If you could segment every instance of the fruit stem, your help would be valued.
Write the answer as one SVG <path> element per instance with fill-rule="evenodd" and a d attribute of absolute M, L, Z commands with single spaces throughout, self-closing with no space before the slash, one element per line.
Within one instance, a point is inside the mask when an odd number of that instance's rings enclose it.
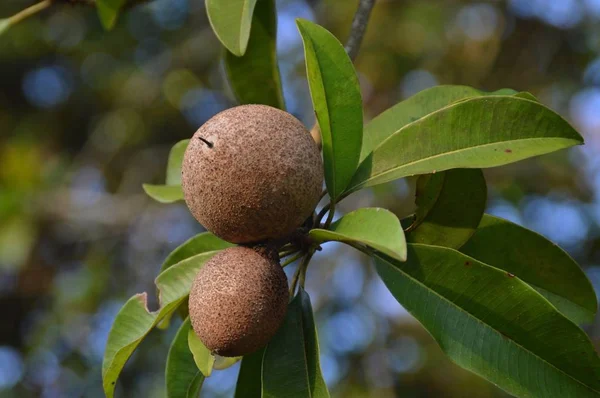
<path fill-rule="evenodd" d="M 291 255 L 296 253 L 300 250 L 299 249 L 295 247 L 292 247 L 279 252 L 279 255 L 280 259 Z"/>
<path fill-rule="evenodd" d="M 312 257 L 314 253 L 314 251 L 310 251 L 307 255 L 304 260 L 301 267 L 301 271 L 299 279 L 300 285 L 303 289 L 305 285 L 306 274 L 308 266 Z"/>
<path fill-rule="evenodd" d="M 300 252 L 291 258 L 284 261 L 281 265 L 282 268 L 296 261 L 301 258 L 304 254 L 305 253 Z"/>
<path fill-rule="evenodd" d="M 322 220 L 325 215 L 329 210 L 331 206 L 331 203 L 329 203 L 323 207 L 316 217 L 316 220 L 315 225 L 320 226 Z"/>
<path fill-rule="evenodd" d="M 333 219 L 335 212 L 335 203 L 332 202 L 332 203 L 329 210 L 328 217 L 323 228 L 328 229 Z"/>
<path fill-rule="evenodd" d="M 298 267 L 293 277 L 290 289 L 290 297 L 293 297 L 297 287 L 299 280 L 302 287 L 304 287 L 305 277 L 306 273 L 306 269 L 315 251 L 309 251 L 305 256 L 302 262 Z"/>

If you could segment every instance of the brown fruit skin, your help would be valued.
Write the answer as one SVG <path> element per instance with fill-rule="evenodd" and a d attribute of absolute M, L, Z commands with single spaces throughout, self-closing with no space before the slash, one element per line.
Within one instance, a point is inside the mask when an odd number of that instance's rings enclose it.
<path fill-rule="evenodd" d="M 323 166 L 319 149 L 302 123 L 288 113 L 265 105 L 243 105 L 221 112 L 202 125 L 192 138 L 185 153 L 182 166 L 182 185 L 186 203 L 194 217 L 208 230 L 223 239 L 233 243 L 250 243 L 287 237 L 308 218 L 318 203 L 322 188 Z"/>
<path fill-rule="evenodd" d="M 276 332 L 284 320 L 289 299 L 287 279 L 275 256 L 246 247 L 239 246 L 226 249 L 212 257 L 199 271 L 193 283 L 189 298 L 189 314 L 192 326 L 196 334 L 210 351 L 221 356 L 230 357 L 247 355 L 265 346 Z"/>

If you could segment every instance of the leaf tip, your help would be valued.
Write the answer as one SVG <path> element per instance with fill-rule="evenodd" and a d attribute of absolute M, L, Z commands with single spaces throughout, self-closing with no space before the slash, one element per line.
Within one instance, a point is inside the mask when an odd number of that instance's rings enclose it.
<path fill-rule="evenodd" d="M 0 35 L 1 35 L 6 32 L 9 28 L 11 26 L 10 21 L 7 17 L 6 19 L 1 19 L 0 22 Z"/>

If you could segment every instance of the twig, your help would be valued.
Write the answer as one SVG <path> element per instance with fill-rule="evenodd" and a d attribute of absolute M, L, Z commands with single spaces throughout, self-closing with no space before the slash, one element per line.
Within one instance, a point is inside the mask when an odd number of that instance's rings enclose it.
<path fill-rule="evenodd" d="M 294 249 L 288 249 L 284 251 L 279 252 L 279 257 L 282 258 L 287 257 L 296 253 L 300 250 L 296 248 L 292 248 Z"/>
<path fill-rule="evenodd" d="M 52 4 L 52 0 L 44 0 L 27 8 L 12 16 L 5 20 L 5 28 L 15 25 L 20 22 L 29 17 L 47 8 Z M 0 32 L 4 29 L 0 28 Z"/>
<path fill-rule="evenodd" d="M 312 252 L 308 253 L 303 262 L 303 267 L 302 265 L 300 273 L 299 282 L 301 287 L 304 288 L 305 284 L 306 274 L 308 266 L 312 257 L 314 253 L 314 251 L 310 251 Z"/>
<path fill-rule="evenodd" d="M 328 229 L 331 224 L 331 221 L 332 223 L 335 212 L 335 204 L 336 203 L 332 202 L 330 207 L 328 216 L 324 226 L 325 229 Z"/>
<path fill-rule="evenodd" d="M 322 219 L 329 210 L 331 206 L 331 203 L 329 203 L 323 207 L 316 217 L 315 221 L 316 219 L 315 225 L 318 226 L 321 222 Z"/>
<path fill-rule="evenodd" d="M 345 48 L 350 58 L 354 60 L 358 54 L 359 49 L 366 30 L 370 15 L 375 3 L 375 0 L 360 0 L 358 7 L 353 20 L 350 35 L 347 41 Z"/>
<path fill-rule="evenodd" d="M 294 294 L 299 281 L 300 281 L 300 285 L 304 287 L 304 282 L 306 273 L 306 269 L 315 251 L 311 251 L 307 253 L 302 262 L 298 267 L 293 277 L 290 289 L 290 295 L 292 298 Z"/>
<path fill-rule="evenodd" d="M 282 268 L 296 261 L 302 257 L 305 254 L 301 252 L 296 255 L 282 263 L 281 266 Z"/>

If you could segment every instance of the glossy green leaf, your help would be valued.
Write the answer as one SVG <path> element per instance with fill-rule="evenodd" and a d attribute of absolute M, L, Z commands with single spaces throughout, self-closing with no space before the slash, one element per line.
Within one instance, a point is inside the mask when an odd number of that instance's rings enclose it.
<path fill-rule="evenodd" d="M 209 349 L 205 346 L 194 332 L 193 328 L 189 328 L 187 337 L 188 345 L 189 349 L 193 355 L 193 359 L 198 369 L 205 377 L 209 377 L 212 374 L 213 366 L 215 362 L 215 357 L 211 353 Z"/>
<path fill-rule="evenodd" d="M 562 118 L 557 114 L 539 103 L 513 96 L 487 96 L 466 99 L 449 105 L 406 125 L 383 141 L 361 163 L 346 193 L 412 175 L 424 174 L 456 168 L 482 168 L 499 166 L 583 143 L 582 137 Z"/>
<path fill-rule="evenodd" d="M 351 245 L 356 244 L 369 246 L 401 261 L 406 261 L 406 243 L 402 227 L 396 215 L 388 210 L 381 208 L 362 208 L 347 214 L 332 224 L 329 230 L 321 229 L 314 229 L 309 232 L 310 237 L 317 242 L 337 241 L 347 243 Z"/>
<path fill-rule="evenodd" d="M 383 112 L 365 125 L 363 136 L 363 142 L 360 160 L 364 160 L 372 151 L 375 148 L 390 136 L 408 124 L 414 122 L 423 117 L 448 105 L 457 101 L 469 98 L 490 95 L 519 95 L 516 91 L 509 89 L 502 89 L 498 91 L 489 93 L 468 86 L 450 85 L 440 85 L 422 91 L 397 104 Z"/>
<path fill-rule="evenodd" d="M 178 142 L 174 145 L 170 151 L 168 159 L 166 175 L 166 185 L 181 185 L 181 174 L 183 159 L 186 150 L 190 140 L 186 139 Z"/>
<path fill-rule="evenodd" d="M 480 169 L 453 169 L 445 172 L 435 174 L 430 177 L 422 176 L 418 179 L 427 179 L 423 201 L 425 206 L 424 210 L 420 212 L 418 207 L 414 223 L 407 232 L 406 238 L 407 242 L 449 247 L 458 249 L 474 234 L 484 213 L 487 200 L 487 188 L 484 176 Z M 433 203 L 430 198 L 435 196 Z"/>
<path fill-rule="evenodd" d="M 180 200 L 184 200 L 184 197 L 181 185 L 163 185 L 143 184 L 143 188 L 146 194 L 153 199 L 161 203 L 172 203 Z"/>
<path fill-rule="evenodd" d="M 209 232 L 203 232 L 191 238 L 172 251 L 162 264 L 160 274 L 168 268 L 186 259 L 202 253 L 221 250 L 234 246 L 234 245 L 219 238 Z M 169 326 L 171 318 L 175 313 L 174 312 L 164 317 L 157 327 L 161 329 L 165 329 Z M 187 301 L 184 301 L 179 307 L 177 312 L 184 320 L 188 315 Z"/>
<path fill-rule="evenodd" d="M 261 381 L 262 369 L 262 361 L 265 349 L 261 349 L 253 353 L 243 357 L 236 385 L 235 398 L 252 398 L 261 397 L 262 393 L 262 385 Z"/>
<path fill-rule="evenodd" d="M 262 398 L 278 398 L 282 397 L 291 398 L 303 398 L 307 397 L 316 398 L 329 397 L 329 393 L 321 373 L 319 361 L 319 350 L 316 331 L 309 297 L 301 287 L 298 294 L 290 303 L 284 323 L 268 345 L 263 358 L 262 375 Z"/>
<path fill-rule="evenodd" d="M 186 259 L 172 266 L 158 276 L 155 283 L 160 292 L 159 296 L 160 308 L 156 311 L 150 312 L 146 306 L 147 298 L 146 293 L 138 294 L 129 299 L 118 313 L 110 331 L 105 352 L 102 372 L 105 395 L 109 398 L 113 397 L 116 382 L 121 371 L 126 362 L 143 339 L 150 331 L 155 326 L 174 311 L 187 297 L 193 281 L 198 271 L 217 251 L 208 251 Z"/>
<path fill-rule="evenodd" d="M 1 35 L 5 32 L 12 26 L 10 18 L 6 18 L 4 19 L 0 19 L 0 35 Z"/>
<path fill-rule="evenodd" d="M 158 202 L 165 203 L 170 203 L 184 199 L 183 192 L 181 186 L 181 171 L 184 154 L 190 140 L 188 139 L 177 142 L 172 148 L 169 154 L 166 173 L 166 185 L 161 185 L 143 184 L 143 188 L 147 195 Z"/>
<path fill-rule="evenodd" d="M 316 398 L 328 398 L 330 395 L 322 373 L 320 362 L 320 350 L 318 340 L 318 334 L 314 318 L 314 314 L 310 298 L 304 289 L 300 286 L 298 294 L 300 298 L 302 321 L 302 329 L 304 337 L 309 383 L 311 387 L 311 397 Z"/>
<path fill-rule="evenodd" d="M 232 366 L 238 362 L 242 360 L 242 357 L 223 357 L 218 355 L 214 355 L 215 359 L 213 366 L 213 369 L 218 370 L 223 370 L 228 368 Z"/>
<path fill-rule="evenodd" d="M 240 57 L 234 55 L 230 52 L 226 52 L 224 59 L 227 75 L 233 91 L 241 104 L 263 104 L 285 110 L 285 107 L 277 58 L 276 49 L 277 21 L 275 0 L 258 0 L 254 12 L 251 33 L 247 49 L 244 55 Z"/>
<path fill-rule="evenodd" d="M 597 299 L 592 285 L 583 271 L 571 257 L 559 247 L 542 236 L 536 233 L 511 222 L 489 215 L 485 215 L 472 238 L 462 247 L 460 251 L 489 265 L 499 268 L 519 277 L 547 298 L 558 310 L 577 323 L 591 322 L 597 310 Z"/>
<path fill-rule="evenodd" d="M 204 379 L 204 377 L 196 367 L 193 356 L 188 347 L 188 331 L 192 329 L 189 319 L 185 319 L 172 342 L 167 358 L 166 369 L 166 389 L 168 398 L 197 398 Z"/>
<path fill-rule="evenodd" d="M 120 11 L 125 4 L 126 0 L 96 0 L 95 3 L 98 15 L 103 26 L 107 30 L 111 30 L 114 26 L 118 17 Z"/>
<path fill-rule="evenodd" d="M 219 238 L 209 232 L 204 232 L 194 236 L 179 246 L 170 253 L 162 264 L 160 272 L 161 273 L 171 266 L 191 257 L 202 253 L 225 249 L 229 247 L 233 247 L 234 245 Z"/>
<path fill-rule="evenodd" d="M 304 46 L 308 81 L 313 105 L 321 132 L 326 184 L 330 197 L 335 201 L 348 185 L 358 165 L 362 142 L 363 119 L 361 94 L 355 70 L 343 46 L 332 34 L 322 27 L 306 20 L 297 19 L 297 25 L 303 40 Z"/>
<path fill-rule="evenodd" d="M 415 203 L 417 207 L 410 228 L 413 229 L 420 225 L 425 219 L 437 202 L 443 187 L 446 176 L 445 172 L 440 173 L 420 175 L 416 182 Z"/>
<path fill-rule="evenodd" d="M 246 51 L 251 30 L 253 13 L 257 0 L 206 0 L 206 8 L 209 21 L 217 37 L 227 50 L 237 56 L 242 56 Z"/>
<path fill-rule="evenodd" d="M 422 323 L 448 356 L 459 365 L 487 379 L 513 395 L 522 397 L 567 398 L 597 397 L 600 393 L 600 361 L 587 335 L 559 312 L 542 296 L 517 277 L 503 270 L 489 266 L 450 248 L 413 244 L 408 244 L 408 261 L 403 263 L 379 254 L 375 256 L 377 271 L 395 298 Z"/>

